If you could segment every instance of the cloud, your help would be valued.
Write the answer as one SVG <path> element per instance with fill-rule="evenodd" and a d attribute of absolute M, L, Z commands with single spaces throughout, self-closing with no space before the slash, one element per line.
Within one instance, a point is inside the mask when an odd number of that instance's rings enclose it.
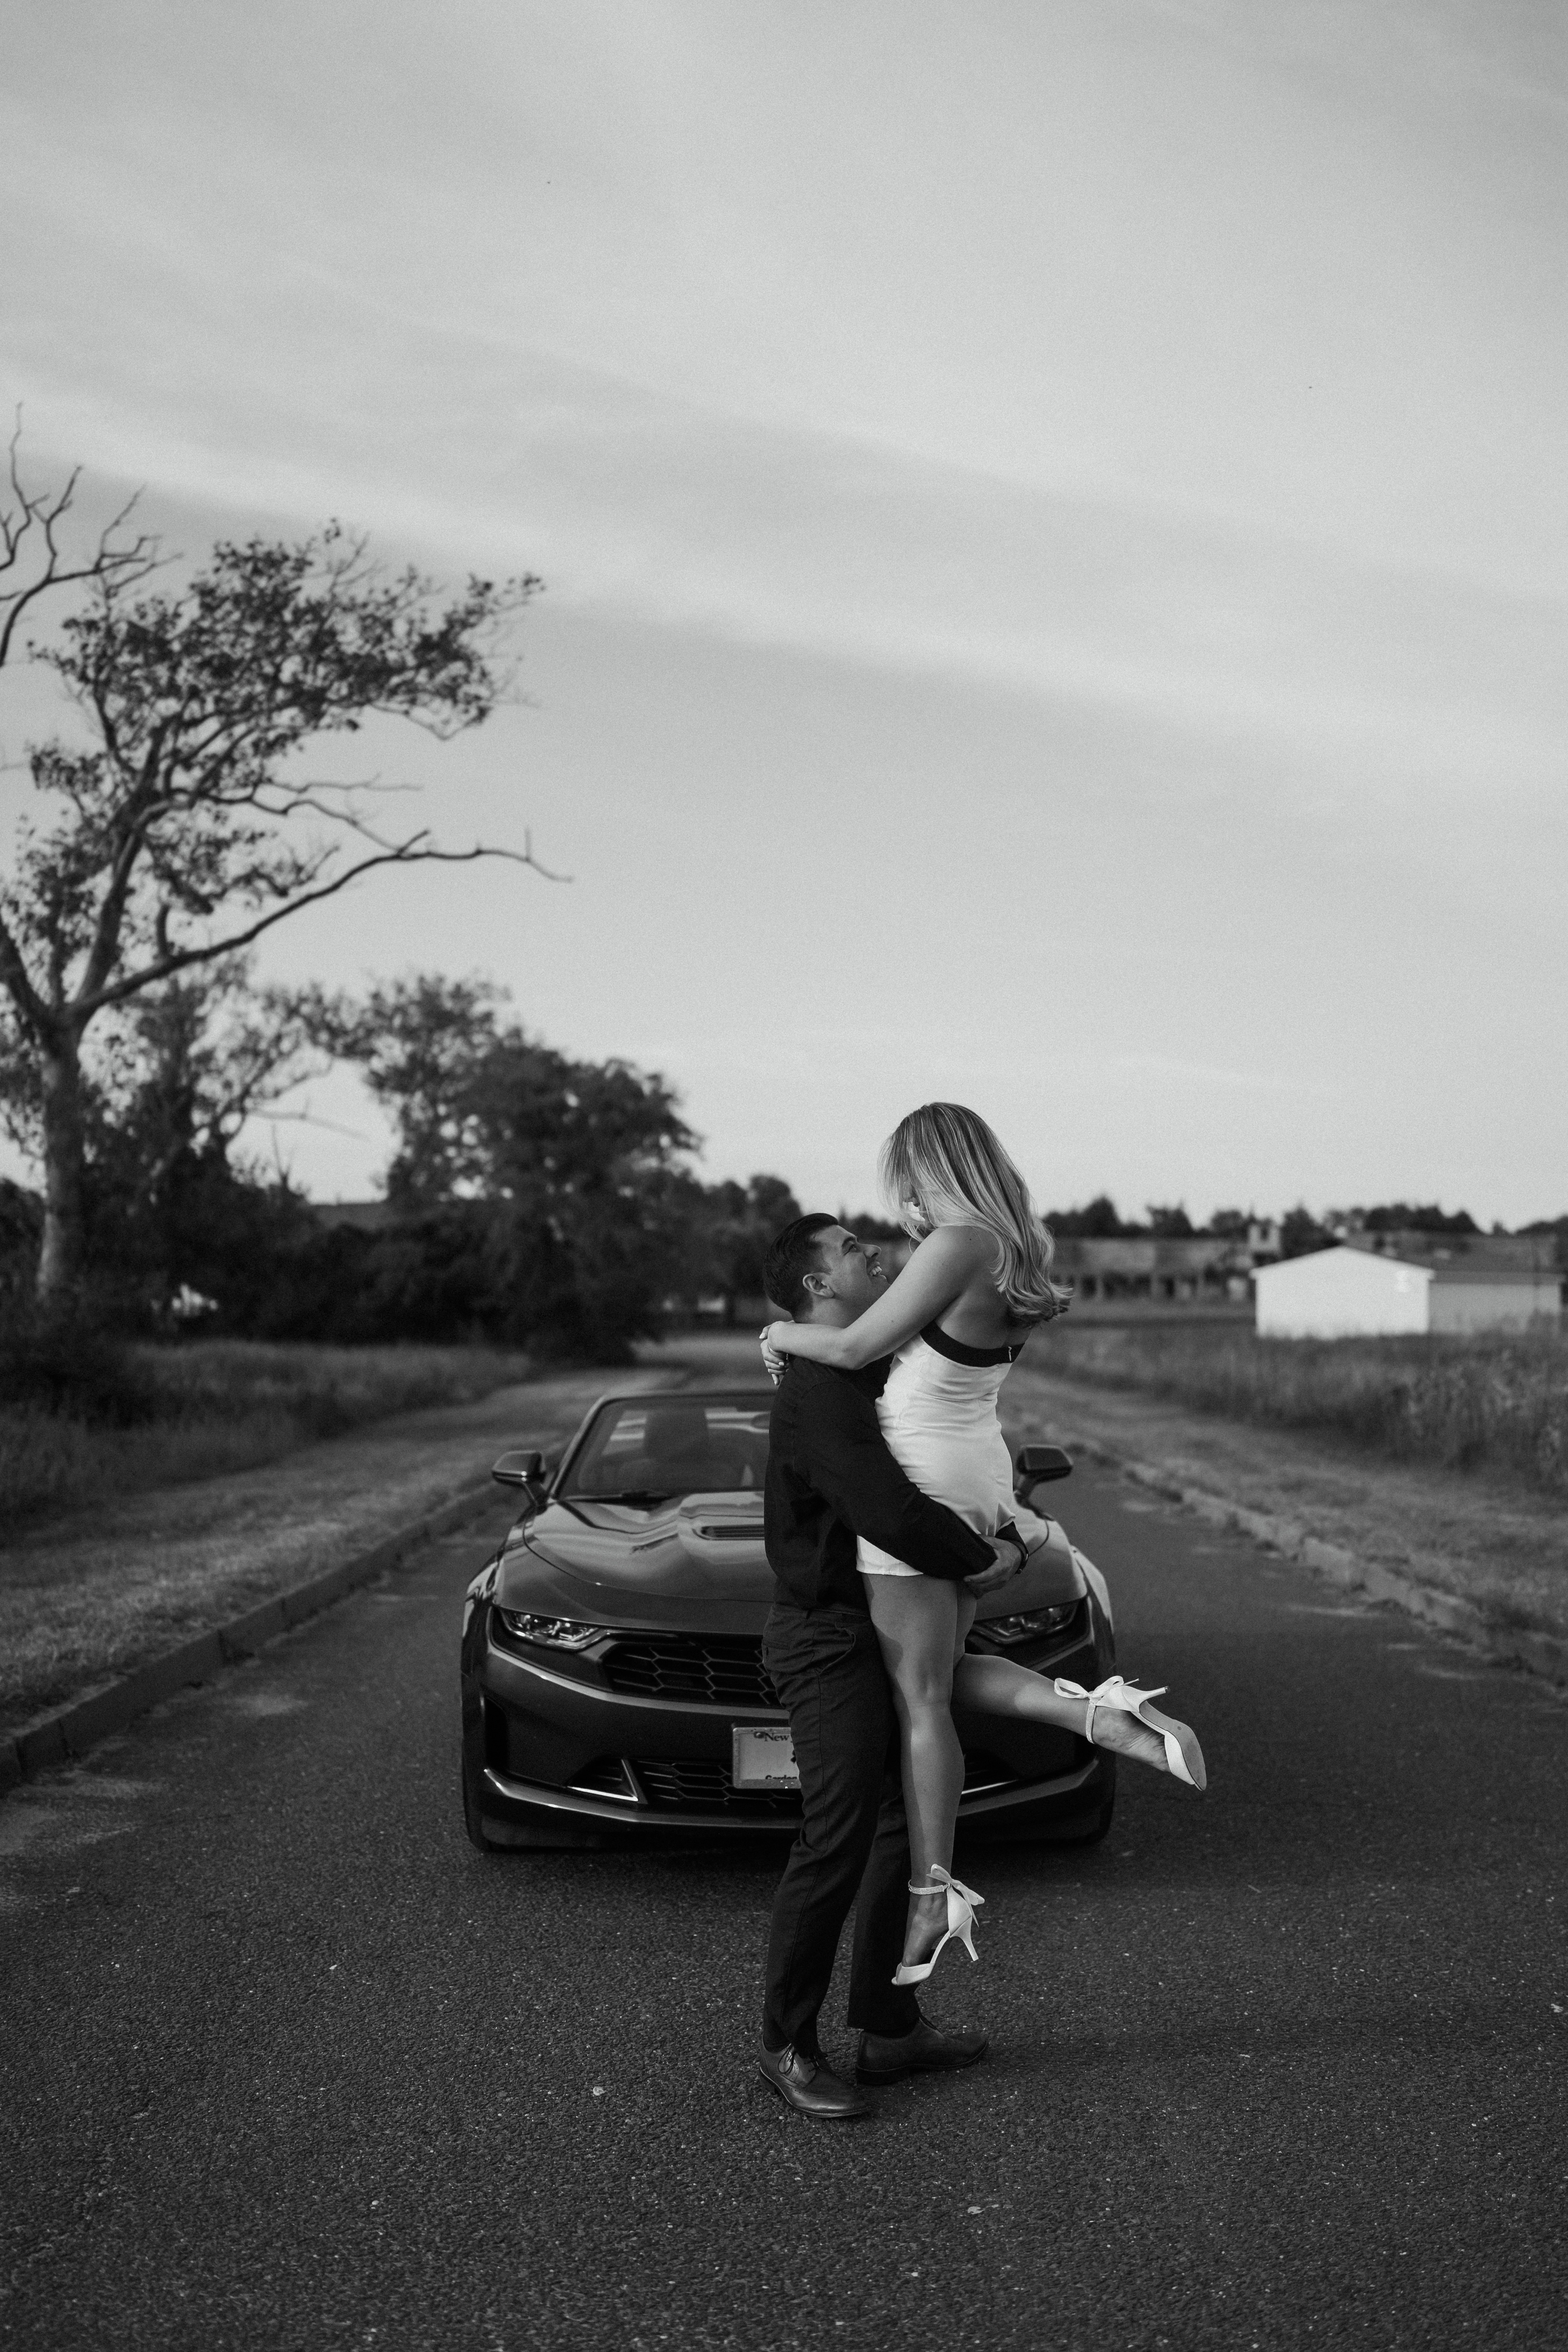
<path fill-rule="evenodd" d="M 1271 777 L 1281 755 L 1299 774 L 1352 763 L 1361 791 L 1472 788 L 1479 765 L 1526 793 L 1555 772 L 1564 700 L 1552 651 L 1565 617 L 1558 599 L 1501 591 L 1461 575 L 1393 564 L 1255 522 L 1079 484 L 1050 487 L 911 456 L 843 432 L 770 425 L 667 395 L 608 373 L 495 341 L 424 339 L 389 352 L 386 379 L 397 391 L 377 414 L 301 412 L 286 389 L 240 378 L 226 394 L 232 413 L 205 443 L 126 401 L 119 413 L 117 458 L 140 458 L 157 485 L 187 499 L 226 500 L 311 520 L 336 510 L 453 566 L 539 567 L 561 603 L 879 668 L 933 672 L 1054 703 L 1110 707 L 1190 735 L 1250 742 Z"/>

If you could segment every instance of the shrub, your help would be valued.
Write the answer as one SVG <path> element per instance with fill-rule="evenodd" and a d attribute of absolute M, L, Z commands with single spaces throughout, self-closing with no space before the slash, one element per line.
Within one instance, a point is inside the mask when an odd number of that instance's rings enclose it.
<path fill-rule="evenodd" d="M 391 1414 L 473 1400 L 527 1376 L 530 1361 L 518 1354 L 480 1348 L 331 1349 L 229 1340 L 193 1340 L 173 1345 L 108 1346 L 137 1410 L 100 1412 L 93 1425 L 67 1401 L 51 1411 L 36 1385 L 26 1399 L 0 1395 L 0 1545 L 9 1530 L 58 1511 L 133 1491 L 216 1476 L 270 1461 L 317 1440 L 340 1435 Z"/>
<path fill-rule="evenodd" d="M 26 1414 L 68 1418 L 90 1426 L 126 1427 L 148 1418 L 153 1409 L 128 1348 L 110 1331 L 91 1304 L 78 1297 L 44 1309 L 27 1297 L 12 1295 L 0 1312 L 0 1407 L 20 1408 Z"/>
<path fill-rule="evenodd" d="M 106 1441 L 90 1433 L 82 1423 L 37 1411 L 0 1409 L 0 1515 L 6 1528 L 69 1507 L 89 1485 L 95 1453 Z"/>

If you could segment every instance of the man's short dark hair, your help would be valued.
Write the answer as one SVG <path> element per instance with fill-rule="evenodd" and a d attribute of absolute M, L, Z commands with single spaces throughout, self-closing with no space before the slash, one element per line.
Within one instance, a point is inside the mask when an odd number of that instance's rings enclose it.
<path fill-rule="evenodd" d="M 814 1213 L 793 1220 L 773 1239 L 764 1260 L 763 1282 L 767 1298 L 791 1317 L 798 1318 L 807 1296 L 804 1285 L 805 1276 L 821 1267 L 816 1237 L 839 1221 L 826 1213 Z"/>

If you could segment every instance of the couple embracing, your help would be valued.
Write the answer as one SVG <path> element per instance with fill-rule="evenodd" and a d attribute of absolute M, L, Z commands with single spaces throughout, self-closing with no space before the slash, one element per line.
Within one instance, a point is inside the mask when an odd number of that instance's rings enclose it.
<path fill-rule="evenodd" d="M 764 1661 L 789 1716 L 802 1787 L 803 1823 L 775 1897 L 768 1948 L 761 2072 L 791 2106 L 822 2120 L 866 2115 L 869 2102 L 825 2066 L 816 2026 L 849 1907 L 857 1910 L 847 2020 L 860 2033 L 856 2074 L 861 2085 L 971 2064 L 985 2054 L 983 2034 L 944 2032 L 921 2016 L 915 1992 L 952 1939 L 973 1953 L 976 1894 L 952 1874 L 952 1843 L 964 1765 L 951 1706 L 1042 1720 L 1203 1789 L 1206 1776 L 1196 1738 L 1117 1676 L 1090 1694 L 1000 1657 L 965 1653 L 979 1597 L 1016 1575 L 1047 1527 L 1013 1501 L 1010 1458 L 995 1412 L 998 1391 L 1030 1331 L 1067 1304 L 1049 1278 L 1050 1244 L 1019 1172 L 985 1121 L 962 1106 L 935 1102 L 909 1114 L 883 1147 L 882 1182 L 916 1248 L 893 1282 L 854 1234 L 826 1214 L 799 1218 L 777 1235 L 767 1256 L 766 1295 L 789 1316 L 763 1332 L 764 1359 L 776 1381 L 765 1503 L 767 1552 L 778 1591 L 764 1636 Z"/>

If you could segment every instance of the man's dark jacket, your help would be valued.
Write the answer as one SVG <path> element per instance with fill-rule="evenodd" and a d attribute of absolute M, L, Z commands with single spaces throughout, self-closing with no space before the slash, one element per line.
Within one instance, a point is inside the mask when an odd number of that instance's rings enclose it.
<path fill-rule="evenodd" d="M 865 1612 L 866 1601 L 856 1564 L 858 1535 L 924 1574 L 956 1582 L 991 1565 L 994 1547 L 952 1511 L 921 1493 L 888 1451 L 875 1409 L 891 1362 L 886 1358 L 851 1373 L 791 1357 L 773 1402 L 765 1497 L 766 1551 L 782 1603 L 811 1611 L 834 1603 Z"/>

